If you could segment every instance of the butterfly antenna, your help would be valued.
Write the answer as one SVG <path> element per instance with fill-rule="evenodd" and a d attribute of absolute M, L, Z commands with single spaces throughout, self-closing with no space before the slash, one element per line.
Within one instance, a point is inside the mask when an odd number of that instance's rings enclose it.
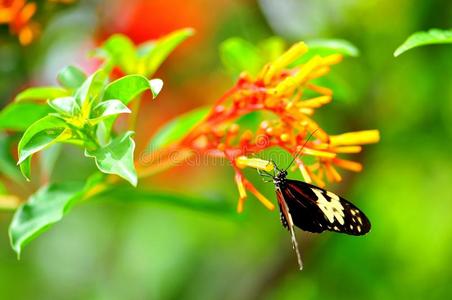
<path fill-rule="evenodd" d="M 318 129 L 316 129 L 309 135 L 307 139 L 302 146 L 300 150 L 296 151 L 294 155 L 292 160 L 288 166 L 285 170 L 286 171 L 287 171 L 297 158 L 301 153 L 305 146 L 316 131 L 318 131 Z"/>

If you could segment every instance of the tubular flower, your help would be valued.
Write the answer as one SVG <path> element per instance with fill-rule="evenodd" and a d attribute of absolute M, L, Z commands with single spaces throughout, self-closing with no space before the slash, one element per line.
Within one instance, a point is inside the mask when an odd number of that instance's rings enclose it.
<path fill-rule="evenodd" d="M 319 186 L 325 186 L 325 179 L 329 182 L 339 182 L 342 178 L 337 168 L 358 172 L 363 169 L 360 163 L 336 157 L 340 154 L 348 154 L 359 153 L 362 149 L 361 145 L 379 142 L 379 131 L 370 130 L 331 135 L 326 132 L 312 119 L 316 109 L 332 102 L 332 91 L 325 87 L 314 84 L 313 80 L 329 73 L 331 66 L 342 61 L 342 56 L 338 54 L 323 57 L 314 56 L 301 65 L 291 66 L 309 50 L 305 43 L 301 42 L 294 45 L 277 59 L 263 67 L 260 73 L 254 78 L 243 72 L 234 87 L 218 99 L 205 119 L 192 129 L 181 141 L 178 146 L 194 150 L 199 153 L 228 159 L 235 170 L 235 179 L 239 193 L 238 212 L 242 211 L 247 191 L 252 192 L 269 210 L 274 207 L 242 174 L 241 169 L 245 167 L 257 168 L 263 171 L 273 171 L 273 163 L 250 156 L 270 147 L 280 147 L 295 157 L 295 168 L 299 169 L 306 182 L 313 182 Z M 273 117 L 263 120 L 254 132 L 246 128 L 241 129 L 238 123 L 238 118 L 256 111 L 272 112 Z M 313 157 L 308 164 L 302 161 L 296 154 Z M 313 138 L 307 140 L 311 133 Z"/>

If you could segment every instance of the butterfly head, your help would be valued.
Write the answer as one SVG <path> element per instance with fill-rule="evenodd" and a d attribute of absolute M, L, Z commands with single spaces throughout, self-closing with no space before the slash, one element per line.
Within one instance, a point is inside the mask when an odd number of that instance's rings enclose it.
<path fill-rule="evenodd" d="M 280 185 L 282 183 L 284 183 L 288 174 L 286 170 L 278 170 L 277 174 L 273 177 L 273 181 L 275 184 Z"/>

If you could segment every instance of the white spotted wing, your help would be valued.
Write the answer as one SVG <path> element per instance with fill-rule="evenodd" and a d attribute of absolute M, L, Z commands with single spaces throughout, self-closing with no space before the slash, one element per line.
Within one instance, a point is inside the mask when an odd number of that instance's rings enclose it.
<path fill-rule="evenodd" d="M 325 190 L 313 185 L 301 181 L 287 180 L 278 192 L 278 199 L 285 201 L 294 224 L 296 226 L 303 230 L 318 233 L 327 230 L 353 235 L 364 235 L 369 231 L 371 227 L 370 222 L 363 212 L 351 203 L 331 192 Z M 280 215 L 284 225 L 284 216 Z"/>

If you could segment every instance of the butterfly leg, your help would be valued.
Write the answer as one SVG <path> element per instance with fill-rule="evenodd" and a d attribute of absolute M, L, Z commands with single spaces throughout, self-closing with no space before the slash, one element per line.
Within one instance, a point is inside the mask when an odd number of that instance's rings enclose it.
<path fill-rule="evenodd" d="M 265 178 L 272 178 L 272 175 L 265 171 L 258 169 L 257 170 L 258 174 L 262 177 L 263 177 L 263 181 L 266 182 L 272 182 L 273 180 L 271 179 L 269 180 Z"/>
<path fill-rule="evenodd" d="M 289 221 L 288 219 L 290 231 L 292 243 L 294 249 L 296 253 L 297 259 L 299 265 L 299 269 L 302 270 L 303 268 L 303 264 L 300 253 L 294 230 L 294 226 L 290 213 L 288 213 Z"/>
<path fill-rule="evenodd" d="M 299 269 L 302 270 L 303 268 L 303 264 L 300 253 L 294 230 L 294 225 L 291 214 L 290 213 L 287 205 L 284 199 L 284 198 L 279 190 L 277 190 L 277 195 L 278 201 L 280 205 L 281 210 L 284 217 L 285 218 L 287 227 L 283 224 L 285 227 L 289 229 L 291 236 L 292 245 L 296 253 L 297 259 L 299 265 Z"/>

